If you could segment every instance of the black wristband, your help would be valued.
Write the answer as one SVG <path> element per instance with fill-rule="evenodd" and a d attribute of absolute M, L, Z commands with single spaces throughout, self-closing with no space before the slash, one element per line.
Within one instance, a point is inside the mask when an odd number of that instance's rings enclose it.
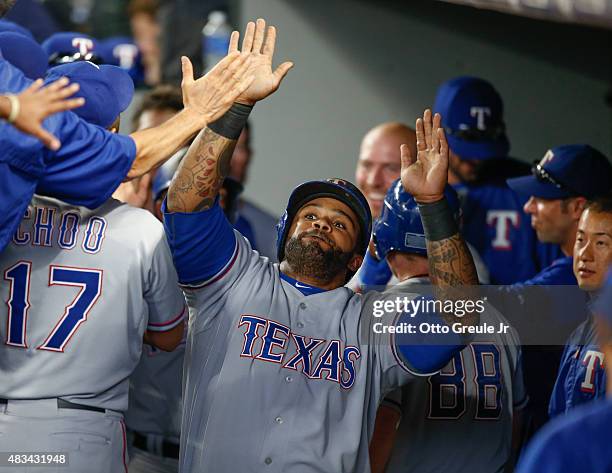
<path fill-rule="evenodd" d="M 437 241 L 446 239 L 458 233 L 458 227 L 447 201 L 445 197 L 439 201 L 431 203 L 418 204 L 419 209 L 426 239 L 430 241 Z"/>
<path fill-rule="evenodd" d="M 234 103 L 230 109 L 220 118 L 216 121 L 208 125 L 208 128 L 217 134 L 229 139 L 237 140 L 241 132 L 244 127 L 253 108 L 253 106 L 238 103 Z"/>

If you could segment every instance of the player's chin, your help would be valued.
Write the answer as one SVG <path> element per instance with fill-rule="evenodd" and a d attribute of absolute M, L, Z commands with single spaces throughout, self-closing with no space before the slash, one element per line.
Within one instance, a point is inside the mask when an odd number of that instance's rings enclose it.
<path fill-rule="evenodd" d="M 576 278 L 579 288 L 582 290 L 590 292 L 598 290 L 602 287 L 603 283 L 603 278 L 598 275 L 598 273 L 590 271 L 591 272 L 584 272 L 578 271 L 578 274 L 576 274 Z"/>

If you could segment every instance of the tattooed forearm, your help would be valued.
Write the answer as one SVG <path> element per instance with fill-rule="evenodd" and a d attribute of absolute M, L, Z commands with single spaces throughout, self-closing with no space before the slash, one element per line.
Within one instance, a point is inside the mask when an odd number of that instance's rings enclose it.
<path fill-rule="evenodd" d="M 478 285 L 478 280 L 476 271 L 472 257 L 467 246 L 459 234 L 456 234 L 449 238 L 438 241 L 427 241 L 427 248 L 428 260 L 430 268 L 430 277 L 433 284 L 439 287 L 453 287 L 465 285 Z"/>
<path fill-rule="evenodd" d="M 219 190 L 230 169 L 230 162 L 237 140 L 231 140 L 217 134 L 208 128 L 204 128 L 197 136 L 182 161 L 169 188 L 167 201 L 168 211 L 191 212 L 203 210 L 212 207 Z"/>
<path fill-rule="evenodd" d="M 437 241 L 427 241 L 427 251 L 430 270 L 430 279 L 434 286 L 434 292 L 437 299 L 445 301 L 450 300 L 470 300 L 474 295 L 474 287 L 479 284 L 477 274 L 471 254 L 464 241 L 458 233 L 449 238 Z M 460 322 L 466 325 L 473 325 L 479 322 L 476 313 L 458 318 L 453 314 L 442 314 L 443 318 L 450 324 Z"/>

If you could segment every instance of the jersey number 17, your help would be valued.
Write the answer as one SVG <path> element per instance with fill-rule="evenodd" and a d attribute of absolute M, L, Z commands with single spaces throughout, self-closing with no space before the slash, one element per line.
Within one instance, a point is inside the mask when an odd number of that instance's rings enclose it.
<path fill-rule="evenodd" d="M 88 313 L 101 295 L 103 270 L 79 268 L 51 265 L 49 269 L 49 286 L 59 285 L 76 287 L 80 289 L 74 300 L 65 309 L 63 315 L 38 349 L 59 352 L 63 352 L 66 346 L 81 324 L 86 321 Z M 10 294 L 8 302 L 8 318 L 6 344 L 15 347 L 28 348 L 26 337 L 27 322 L 30 305 L 29 298 L 32 263 L 28 261 L 20 261 L 4 271 L 4 279 L 10 283 Z"/>

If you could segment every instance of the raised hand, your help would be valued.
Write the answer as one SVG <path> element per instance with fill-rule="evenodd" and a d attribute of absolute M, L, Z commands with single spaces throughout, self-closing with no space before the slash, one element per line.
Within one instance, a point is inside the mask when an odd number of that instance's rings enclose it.
<path fill-rule="evenodd" d="M 417 119 L 416 124 L 417 148 L 417 158 L 411 156 L 409 146 L 401 145 L 401 178 L 404 189 L 413 196 L 417 202 L 422 203 L 434 202 L 443 199 L 444 189 L 448 179 L 449 151 L 445 135 L 441 125 L 441 117 L 438 113 L 432 118 L 431 110 L 426 109 L 422 118 Z"/>
<path fill-rule="evenodd" d="M 284 62 L 273 72 L 272 64 L 276 40 L 276 30 L 274 26 L 269 26 L 266 32 L 266 24 L 264 19 L 258 19 L 255 23 L 249 22 L 245 30 L 241 53 L 251 58 L 248 74 L 254 76 L 254 80 L 248 88 L 238 97 L 237 102 L 245 104 L 252 105 L 268 96 L 277 90 L 282 80 L 293 66 L 293 62 Z M 238 52 L 239 32 L 234 31 L 231 36 L 228 53 Z"/>
<path fill-rule="evenodd" d="M 203 120 L 207 124 L 215 121 L 224 114 L 253 81 L 254 77 L 249 70 L 251 59 L 249 55 L 241 55 L 237 51 L 229 54 L 204 76 L 194 81 L 192 62 L 186 57 L 181 57 L 183 78 L 181 85 L 185 109 L 195 111 Z"/>
<path fill-rule="evenodd" d="M 19 103 L 19 112 L 13 124 L 19 130 L 37 138 L 47 147 L 53 150 L 59 149 L 61 144 L 55 136 L 42 127 L 44 119 L 53 114 L 82 106 L 86 101 L 82 98 L 69 99 L 80 89 L 77 83 L 70 84 L 68 78 L 61 78 L 44 88 L 42 79 L 37 80 L 17 96 Z"/>

